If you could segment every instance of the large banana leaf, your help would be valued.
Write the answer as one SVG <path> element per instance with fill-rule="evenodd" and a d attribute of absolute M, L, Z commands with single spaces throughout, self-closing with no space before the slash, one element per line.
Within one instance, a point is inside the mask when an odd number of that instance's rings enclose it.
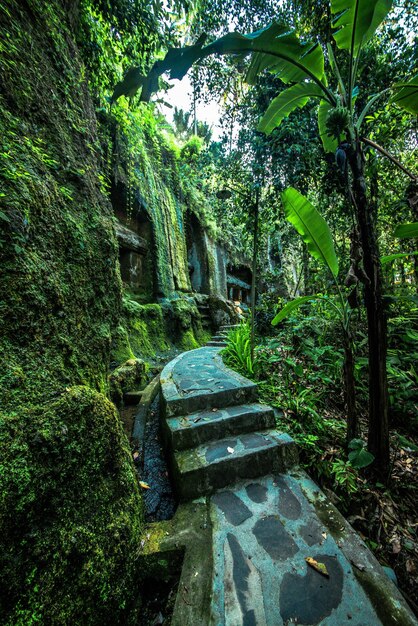
<path fill-rule="evenodd" d="M 418 74 L 408 82 L 395 84 L 394 88 L 397 92 L 392 96 L 391 101 L 409 112 L 418 116 Z"/>
<path fill-rule="evenodd" d="M 382 265 L 387 264 L 395 260 L 409 257 L 418 255 L 418 251 L 413 251 L 415 252 L 401 253 L 397 253 L 390 255 L 384 256 L 380 258 L 380 261 Z"/>
<path fill-rule="evenodd" d="M 406 223 L 400 224 L 396 227 L 394 232 L 394 236 L 400 239 L 405 239 L 414 238 L 418 237 L 418 222 L 413 223 Z"/>
<path fill-rule="evenodd" d="M 323 94 L 322 90 L 315 83 L 309 82 L 302 82 L 294 85 L 280 93 L 270 104 L 267 110 L 259 123 L 258 130 L 267 134 L 269 134 L 293 111 L 297 108 L 303 108 L 311 97 L 322 98 Z"/>
<path fill-rule="evenodd" d="M 296 229 L 303 239 L 307 246 L 310 253 L 323 264 L 327 266 L 335 278 L 338 274 L 338 261 L 335 251 L 330 230 L 325 220 L 315 208 L 303 195 L 293 188 L 287 188 L 281 195 L 283 205 L 286 218 Z"/>
<path fill-rule="evenodd" d="M 202 47 L 206 36 L 202 35 L 194 45 L 181 48 L 171 48 L 163 59 L 155 62 L 147 77 L 140 77 L 140 81 L 124 80 L 116 86 L 113 98 L 115 100 L 121 95 L 127 95 L 142 85 L 141 100 L 147 100 L 158 88 L 158 77 L 169 71 L 171 78 L 182 79 L 194 62 L 202 59 L 212 54 L 238 54 L 243 55 L 254 53 L 247 77 L 247 82 L 253 82 L 260 71 L 267 68 L 273 69 L 284 83 L 297 82 L 310 78 L 319 85 L 327 99 L 334 102 L 334 96 L 327 88 L 324 73 L 324 57 L 322 49 L 318 43 L 301 43 L 295 33 L 287 26 L 272 22 L 267 28 L 245 35 L 236 32 L 232 32 L 218 39 L 206 47 Z"/>
<path fill-rule="evenodd" d="M 250 52 L 259 53 L 254 55 L 246 78 L 248 83 L 253 83 L 257 75 L 263 70 L 269 68 L 274 70 L 285 83 L 300 81 L 309 77 L 324 81 L 324 57 L 322 49 L 317 43 L 308 42 L 303 44 L 296 35 L 287 25 L 273 23 L 264 29 L 245 35 L 235 32 L 227 34 L 203 49 L 205 55 L 214 53 L 223 54 L 246 54 Z"/>
<path fill-rule="evenodd" d="M 275 326 L 292 313 L 296 309 L 306 302 L 311 301 L 318 299 L 314 296 L 302 296 L 292 300 L 285 305 L 274 318 L 271 323 Z"/>
<path fill-rule="evenodd" d="M 333 22 L 333 28 L 336 29 L 333 35 L 337 45 L 340 49 L 349 50 L 351 54 L 357 55 L 361 46 L 371 39 L 380 24 L 392 8 L 393 0 L 331 0 L 331 11 L 335 18 Z"/>
<path fill-rule="evenodd" d="M 325 152 L 331 152 L 335 153 L 338 146 L 337 140 L 332 137 L 328 136 L 328 131 L 326 126 L 326 122 L 330 109 L 334 106 L 325 100 L 321 100 L 318 110 L 318 125 L 320 137 L 324 148 Z"/>

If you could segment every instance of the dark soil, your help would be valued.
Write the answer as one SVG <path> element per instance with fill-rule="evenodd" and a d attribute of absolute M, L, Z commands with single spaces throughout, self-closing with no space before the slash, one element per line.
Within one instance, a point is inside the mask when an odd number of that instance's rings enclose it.
<path fill-rule="evenodd" d="M 141 616 L 136 626 L 156 626 L 163 625 L 165 626 L 170 624 L 175 602 L 178 587 L 180 572 L 178 576 L 175 580 L 165 581 L 158 581 L 154 579 L 148 579 L 143 582 L 140 589 L 140 594 L 143 600 L 141 611 Z"/>
<path fill-rule="evenodd" d="M 174 496 L 167 465 L 160 437 L 159 428 L 159 397 L 157 397 L 151 405 L 145 430 L 144 451 L 144 457 L 143 468 L 140 472 L 140 479 L 149 485 L 149 489 L 144 489 L 143 495 L 146 509 L 146 522 L 153 522 L 165 520 L 172 518 L 177 507 L 177 502 Z"/>

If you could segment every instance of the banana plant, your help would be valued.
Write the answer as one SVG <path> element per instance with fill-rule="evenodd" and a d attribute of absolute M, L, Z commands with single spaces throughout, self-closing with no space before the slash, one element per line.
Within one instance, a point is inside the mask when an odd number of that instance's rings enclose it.
<path fill-rule="evenodd" d="M 167 71 L 172 78 L 182 79 L 193 64 L 212 54 L 252 55 L 246 79 L 251 84 L 263 70 L 272 72 L 288 87 L 273 101 L 260 122 L 259 129 L 269 132 L 294 110 L 305 105 L 312 97 L 318 101 L 318 127 L 325 151 L 336 151 L 337 162 L 351 171 L 350 193 L 359 226 L 365 272 L 368 278 L 364 286 L 368 325 L 369 361 L 369 448 L 376 458 L 376 464 L 381 473 L 386 474 L 389 464 L 388 403 L 386 364 L 387 340 L 387 326 L 383 303 L 383 280 L 380 262 L 376 226 L 371 218 L 365 176 L 363 144 L 379 151 L 414 180 L 418 178 L 381 147 L 360 133 L 362 124 L 368 112 L 380 101 L 391 94 L 390 102 L 414 114 L 418 114 L 418 74 L 395 84 L 388 90 L 370 95 L 363 111 L 357 111 L 356 82 L 362 51 L 392 8 L 393 0 L 330 0 L 334 45 L 348 56 L 346 76 L 342 75 L 331 45 L 326 46 L 330 73 L 326 77 L 324 52 L 318 43 L 302 41 L 288 25 L 276 23 L 250 34 L 230 33 L 205 46 L 206 35 L 202 35 L 194 45 L 169 50 L 165 58 L 155 62 L 147 76 L 130 71 L 123 80 L 115 86 L 112 102 L 124 94 L 132 95 L 136 80 L 137 89 L 142 88 L 140 99 L 146 102 L 159 88 L 159 77 Z"/>
<path fill-rule="evenodd" d="M 322 264 L 329 272 L 336 288 L 337 298 L 321 294 L 296 298 L 285 305 L 272 320 L 272 324 L 276 325 L 287 317 L 295 310 L 306 302 L 321 299 L 333 308 L 337 315 L 342 331 L 344 354 L 344 393 L 347 410 L 347 444 L 352 440 L 358 437 L 358 421 L 356 408 L 353 345 L 350 329 L 351 310 L 343 289 L 338 282 L 339 266 L 329 226 L 314 206 L 299 192 L 291 187 L 281 193 L 281 199 L 286 219 L 292 224 L 304 241 L 310 254 Z"/>

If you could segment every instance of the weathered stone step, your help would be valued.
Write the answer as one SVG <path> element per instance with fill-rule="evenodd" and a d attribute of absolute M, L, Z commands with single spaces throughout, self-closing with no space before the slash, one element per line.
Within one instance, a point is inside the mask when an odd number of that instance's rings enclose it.
<path fill-rule="evenodd" d="M 226 341 L 214 340 L 209 340 L 206 345 L 209 347 L 226 347 L 227 343 Z"/>
<path fill-rule="evenodd" d="M 136 391 L 131 391 L 123 393 L 123 401 L 125 405 L 137 405 L 140 401 L 142 397 L 143 393 L 143 390 L 134 390 Z"/>
<path fill-rule="evenodd" d="M 226 334 L 222 334 L 218 335 L 215 335 L 211 337 L 211 341 L 219 341 L 224 342 L 227 336 Z"/>
<path fill-rule="evenodd" d="M 257 385 L 253 382 L 226 367 L 219 353 L 220 346 L 218 343 L 215 347 L 204 347 L 181 354 L 167 365 L 161 373 L 162 407 L 166 418 L 178 415 L 185 415 L 202 410 L 214 408 L 222 408 L 230 406 L 255 402 L 257 398 Z"/>
<path fill-rule="evenodd" d="M 233 324 L 229 325 L 221 325 L 219 329 L 220 331 L 224 331 L 228 332 L 233 329 L 239 328 L 240 326 L 240 324 Z"/>
<path fill-rule="evenodd" d="M 253 403 L 219 409 L 211 409 L 184 416 L 177 416 L 164 420 L 164 435 L 166 442 L 172 450 L 178 451 L 198 446 L 209 441 L 258 430 L 264 430 L 275 426 L 274 410 L 269 406 Z"/>
<path fill-rule="evenodd" d="M 296 444 L 289 435 L 273 430 L 263 430 L 207 443 L 194 449 L 175 452 L 173 462 L 173 471 L 179 498 L 183 501 L 211 493 L 240 479 L 260 477 L 270 472 L 282 472 L 296 464 L 298 459 Z"/>

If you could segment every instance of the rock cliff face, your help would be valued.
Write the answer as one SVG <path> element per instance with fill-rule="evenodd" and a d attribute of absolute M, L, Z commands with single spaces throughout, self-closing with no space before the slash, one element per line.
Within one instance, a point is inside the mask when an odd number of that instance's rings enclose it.
<path fill-rule="evenodd" d="M 198 307 L 193 298 L 184 215 L 202 199 L 189 183 L 180 179 L 174 153 L 156 133 L 146 132 L 153 116 L 146 112 L 139 119 L 127 112 L 123 122 L 116 116 L 98 122 L 89 92 L 83 61 L 74 39 L 77 2 L 54 0 L 3 0 L 0 9 L 0 307 L 0 454 L 1 458 L 0 621 L 9 626 L 36 624 L 118 624 L 134 622 L 138 603 L 135 580 L 138 576 L 136 554 L 142 531 L 142 504 L 128 443 L 114 406 L 107 400 L 109 364 L 166 350 L 174 338 L 183 349 L 197 346 L 205 336 Z M 212 294 L 224 286 L 212 276 L 214 264 L 206 263 L 205 291 Z M 127 134 L 126 120 L 138 130 Z M 130 292 L 122 301 L 123 282 Z M 121 224 L 116 228 L 115 213 Z"/>
<path fill-rule="evenodd" d="M 7 0 L 0 6 L 0 264 L 1 268 L 0 287 L 0 406 L 0 516 L 1 522 L 0 555 L 0 620 L 2 624 L 92 624 L 123 623 L 136 601 L 133 581 L 136 574 L 135 553 L 142 527 L 142 506 L 129 447 L 114 406 L 106 399 L 111 338 L 120 317 L 122 294 L 112 206 L 102 189 L 101 151 L 94 110 L 88 92 L 83 64 L 74 41 L 67 14 L 58 0 L 18 2 Z"/>

